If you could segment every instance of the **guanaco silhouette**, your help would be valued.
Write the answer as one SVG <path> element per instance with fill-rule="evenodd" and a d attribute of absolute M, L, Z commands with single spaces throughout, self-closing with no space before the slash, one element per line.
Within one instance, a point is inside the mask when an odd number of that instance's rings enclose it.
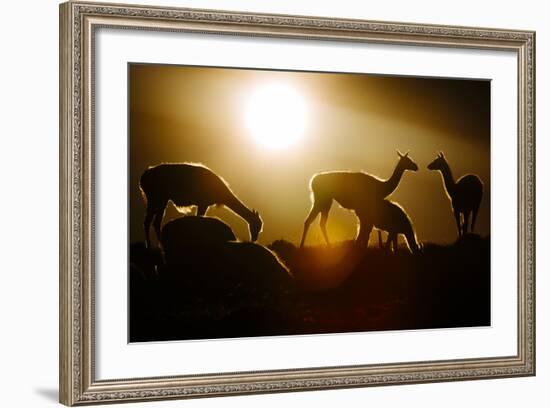
<path fill-rule="evenodd" d="M 167 204 L 170 200 L 178 208 L 197 205 L 197 216 L 204 216 L 209 206 L 214 205 L 223 205 L 241 217 L 248 223 L 251 241 L 256 241 L 262 229 L 262 221 L 257 211 L 250 209 L 243 204 L 231 190 L 228 184 L 211 170 L 202 164 L 186 163 L 174 163 L 170 164 L 162 164 L 148 168 L 141 177 L 140 186 L 146 205 L 146 212 L 144 223 L 146 243 L 147 247 L 151 246 L 149 231 L 152 223 L 158 240 L 161 236 L 161 225 Z"/>
<path fill-rule="evenodd" d="M 443 153 L 439 152 L 436 158 L 426 167 L 430 170 L 436 170 L 441 172 L 443 182 L 447 195 L 450 200 L 456 223 L 459 238 L 468 232 L 468 226 L 471 214 L 472 216 L 470 228 L 470 232 L 474 231 L 477 216 L 483 193 L 483 183 L 477 175 L 472 174 L 468 174 L 461 177 L 455 182 L 454 178 L 449 165 Z"/>
<path fill-rule="evenodd" d="M 373 212 L 374 216 L 373 222 L 375 227 L 388 233 L 388 238 L 384 248 L 391 251 L 396 252 L 398 248 L 398 235 L 403 234 L 406 240 L 410 252 L 415 253 L 419 253 L 421 249 L 416 236 L 411 219 L 403 208 L 398 204 L 389 200 L 383 200 L 376 204 L 376 208 Z M 379 232 L 379 240 L 381 243 L 381 236 Z"/>
<path fill-rule="evenodd" d="M 304 246 L 309 227 L 320 212 L 320 225 L 326 244 L 331 245 L 326 230 L 326 225 L 333 200 L 344 208 L 354 211 L 359 220 L 359 230 L 356 241 L 368 244 L 369 235 L 373 227 L 372 210 L 374 205 L 388 196 L 396 189 L 403 175 L 406 170 L 417 171 L 419 166 L 407 154 L 402 154 L 397 150 L 399 158 L 398 162 L 390 178 L 383 180 L 364 172 L 339 171 L 318 173 L 311 178 L 310 187 L 312 202 L 312 207 L 305 221 L 300 247 Z"/>

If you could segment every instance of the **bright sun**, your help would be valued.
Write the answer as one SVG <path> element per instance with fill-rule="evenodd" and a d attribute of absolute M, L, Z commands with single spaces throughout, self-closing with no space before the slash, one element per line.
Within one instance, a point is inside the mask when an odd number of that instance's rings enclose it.
<path fill-rule="evenodd" d="M 280 150 L 288 147 L 296 143 L 303 137 L 307 120 L 307 111 L 304 99 L 300 93 L 290 86 L 282 83 L 275 83 L 256 88 L 248 99 L 245 114 L 245 120 L 246 126 L 254 140 L 260 145 L 273 150 Z"/>

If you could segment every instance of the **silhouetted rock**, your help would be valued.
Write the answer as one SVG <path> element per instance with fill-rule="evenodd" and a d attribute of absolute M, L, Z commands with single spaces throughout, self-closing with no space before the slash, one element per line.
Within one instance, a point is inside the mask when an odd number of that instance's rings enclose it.
<path fill-rule="evenodd" d="M 161 236 L 161 242 L 165 257 L 167 263 L 176 263 L 180 261 L 183 256 L 198 256 L 193 253 L 196 249 L 200 253 L 204 247 L 209 252 L 209 244 L 218 244 L 237 240 L 231 228 L 221 220 L 213 217 L 184 216 L 168 222 L 162 229 Z"/>

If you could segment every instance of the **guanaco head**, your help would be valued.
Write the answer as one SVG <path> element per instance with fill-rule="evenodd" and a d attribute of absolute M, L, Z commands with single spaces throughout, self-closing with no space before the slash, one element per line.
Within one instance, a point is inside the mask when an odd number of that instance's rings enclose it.
<path fill-rule="evenodd" d="M 248 221 L 251 240 L 253 242 L 257 241 L 259 235 L 262 229 L 263 223 L 263 222 L 259 214 L 256 210 L 252 210 L 250 219 Z"/>
<path fill-rule="evenodd" d="M 399 157 L 399 162 L 398 166 L 405 170 L 417 171 L 418 167 L 416 163 L 408 156 L 410 152 L 408 152 L 404 154 L 400 153 L 397 149 L 397 153 Z"/>
<path fill-rule="evenodd" d="M 430 170 L 442 170 L 448 166 L 447 162 L 443 153 L 439 152 L 437 156 L 427 167 Z"/>

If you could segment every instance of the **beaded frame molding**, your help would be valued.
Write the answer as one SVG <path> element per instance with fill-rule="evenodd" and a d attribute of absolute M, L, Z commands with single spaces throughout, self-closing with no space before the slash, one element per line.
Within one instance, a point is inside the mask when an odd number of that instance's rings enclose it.
<path fill-rule="evenodd" d="M 338 19 L 299 16 L 254 14 L 236 12 L 77 2 L 60 4 L 60 402 L 67 405 L 154 400 L 227 395 L 294 391 L 523 376 L 535 375 L 535 32 L 526 31 Z M 94 322 L 94 264 L 93 241 L 94 182 L 93 171 L 93 65 L 94 31 L 100 27 L 287 38 L 316 39 L 404 45 L 417 45 L 514 51 L 517 55 L 518 73 L 517 83 L 518 99 L 518 235 L 517 296 L 518 302 L 517 353 L 511 356 L 407 363 L 347 366 L 252 372 L 104 380 L 95 379 Z"/>

